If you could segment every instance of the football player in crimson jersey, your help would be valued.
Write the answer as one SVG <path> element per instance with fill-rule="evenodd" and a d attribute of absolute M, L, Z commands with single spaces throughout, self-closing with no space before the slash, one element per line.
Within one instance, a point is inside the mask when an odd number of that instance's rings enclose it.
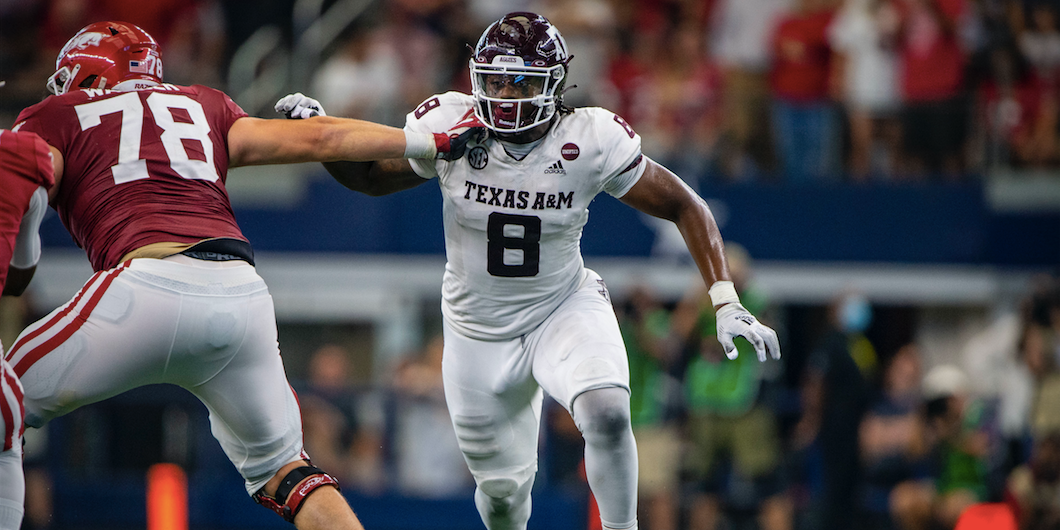
<path fill-rule="evenodd" d="M 390 160 L 373 163 L 324 164 L 344 186 L 375 195 L 408 188 L 436 177 L 442 190 L 447 262 L 443 283 L 444 349 L 443 372 L 447 402 L 460 446 L 477 484 L 476 503 L 486 526 L 492 530 L 525 528 L 530 514 L 530 494 L 537 463 L 536 449 L 542 389 L 568 409 L 584 437 L 586 474 L 606 530 L 636 528 L 637 454 L 630 423 L 628 362 L 604 281 L 582 263 L 580 239 L 590 201 L 603 190 L 640 211 L 676 222 L 704 279 L 716 309 L 718 337 L 730 358 L 736 354 L 733 338 L 740 335 L 753 344 L 761 361 L 781 356 L 777 335 L 742 307 L 728 272 L 718 227 L 706 203 L 673 173 L 641 154 L 640 138 L 622 118 L 601 108 L 566 108 L 561 100 L 570 54 L 558 30 L 543 17 L 530 13 L 511 13 L 487 28 L 475 47 L 470 64 L 473 94 L 449 92 L 431 97 L 406 117 L 407 131 L 447 130 L 450 124 L 468 128 L 484 127 L 489 133 L 469 143 L 464 158 L 448 162 Z M 297 93 L 280 101 L 276 110 L 297 112 L 320 104 Z"/>
<path fill-rule="evenodd" d="M 225 93 L 206 87 L 163 84 L 161 54 L 155 41 L 140 28 L 123 22 L 100 22 L 85 27 L 62 48 L 48 86 L 55 95 L 21 112 L 15 129 L 37 133 L 48 144 L 55 161 L 55 183 L 49 199 L 77 244 L 85 250 L 96 273 L 71 301 L 24 330 L 6 356 L 25 388 L 26 424 L 34 428 L 76 408 L 149 383 L 172 383 L 192 391 L 208 408 L 213 434 L 244 478 L 248 494 L 300 528 L 362 528 L 331 476 L 311 465 L 303 450 L 300 413 L 279 355 L 272 299 L 253 266 L 253 252 L 236 223 L 224 185 L 228 167 L 296 162 L 458 155 L 445 134 L 416 133 L 362 121 L 324 117 L 296 121 L 249 118 Z"/>
<path fill-rule="evenodd" d="M 53 184 L 53 159 L 47 144 L 34 133 L 0 130 L 0 199 L 0 291 L 4 295 L 21 295 L 34 273 L 40 254 L 39 226 L 47 208 L 47 191 Z M 0 530 L 17 530 L 22 522 L 25 487 L 22 465 L 23 404 L 22 399 L 23 389 L 11 366 L 0 358 L 0 477 Z M 0 357 L 4 349 L 0 343 Z"/>

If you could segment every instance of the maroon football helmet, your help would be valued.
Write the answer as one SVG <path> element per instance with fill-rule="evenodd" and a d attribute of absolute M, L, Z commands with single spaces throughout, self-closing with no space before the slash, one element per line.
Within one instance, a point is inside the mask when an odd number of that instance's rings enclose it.
<path fill-rule="evenodd" d="M 49 79 L 47 84 L 49 91 L 56 95 L 64 94 L 72 88 L 100 88 L 135 89 L 141 85 L 146 86 L 162 83 L 162 63 L 158 44 L 150 35 L 136 25 L 114 21 L 92 23 L 82 29 L 64 45 L 56 60 L 56 71 Z"/>
<path fill-rule="evenodd" d="M 517 12 L 508 14 L 488 27 L 479 39 L 470 62 L 472 93 L 476 100 L 475 113 L 485 126 L 497 132 L 512 133 L 524 131 L 550 120 L 562 103 L 562 91 L 570 57 L 566 44 L 556 27 L 543 17 L 534 13 Z"/>

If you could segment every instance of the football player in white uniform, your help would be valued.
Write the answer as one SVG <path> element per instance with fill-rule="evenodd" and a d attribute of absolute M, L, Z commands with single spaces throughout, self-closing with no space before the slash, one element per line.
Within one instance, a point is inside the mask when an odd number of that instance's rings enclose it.
<path fill-rule="evenodd" d="M 544 18 L 532 13 L 512 13 L 486 28 L 470 59 L 473 95 L 451 92 L 430 97 L 407 117 L 406 130 L 463 132 L 481 126 L 483 134 L 469 142 L 463 158 L 454 161 L 400 160 L 324 164 L 337 180 L 352 189 L 374 195 L 402 190 L 436 177 L 442 190 L 447 262 L 443 283 L 444 347 L 443 371 L 446 399 L 461 449 L 477 484 L 475 502 L 488 529 L 525 529 L 530 515 L 530 493 L 537 466 L 537 448 L 542 389 L 568 409 L 585 438 L 585 468 L 605 529 L 636 529 L 637 452 L 630 423 L 628 362 L 604 280 L 583 264 L 579 243 L 591 200 L 603 190 L 642 212 L 676 222 L 707 285 L 717 311 L 718 337 L 730 356 L 737 354 L 732 339 L 741 335 L 754 345 L 761 360 L 780 357 L 777 335 L 741 306 L 724 259 L 722 238 L 708 206 L 679 177 L 641 154 L 641 139 L 622 118 L 602 108 L 565 108 L 561 100 L 570 55 L 560 32 Z M 322 111 L 317 101 L 296 93 L 277 102 L 277 111 L 300 116 Z"/>

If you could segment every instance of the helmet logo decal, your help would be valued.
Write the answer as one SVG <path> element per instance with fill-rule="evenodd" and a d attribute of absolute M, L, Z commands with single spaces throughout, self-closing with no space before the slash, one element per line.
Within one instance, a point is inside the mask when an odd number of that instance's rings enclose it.
<path fill-rule="evenodd" d="M 71 52 L 76 49 L 83 49 L 91 46 L 98 47 L 101 41 L 106 35 L 96 32 L 80 33 L 71 38 L 62 49 L 58 57 L 60 61 Z M 57 68 L 59 62 L 57 60 Z"/>
<path fill-rule="evenodd" d="M 561 155 L 564 159 L 568 161 L 572 161 L 578 158 L 580 154 L 580 148 L 576 144 L 572 143 L 567 143 L 561 147 Z"/>
<path fill-rule="evenodd" d="M 480 170 L 485 168 L 488 162 L 488 154 L 485 148 L 481 146 L 476 146 L 467 153 L 466 158 L 473 169 Z"/>

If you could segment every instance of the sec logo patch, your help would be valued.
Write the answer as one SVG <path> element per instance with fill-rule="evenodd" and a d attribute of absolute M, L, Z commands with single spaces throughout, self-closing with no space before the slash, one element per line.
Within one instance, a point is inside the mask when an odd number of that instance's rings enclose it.
<path fill-rule="evenodd" d="M 485 148 L 481 146 L 476 146 L 467 153 L 468 160 L 471 167 L 477 170 L 483 169 L 488 164 L 488 154 Z"/>
<path fill-rule="evenodd" d="M 566 143 L 561 149 L 561 155 L 565 160 L 570 161 L 577 159 L 580 154 L 580 148 L 576 144 L 572 143 Z"/>

